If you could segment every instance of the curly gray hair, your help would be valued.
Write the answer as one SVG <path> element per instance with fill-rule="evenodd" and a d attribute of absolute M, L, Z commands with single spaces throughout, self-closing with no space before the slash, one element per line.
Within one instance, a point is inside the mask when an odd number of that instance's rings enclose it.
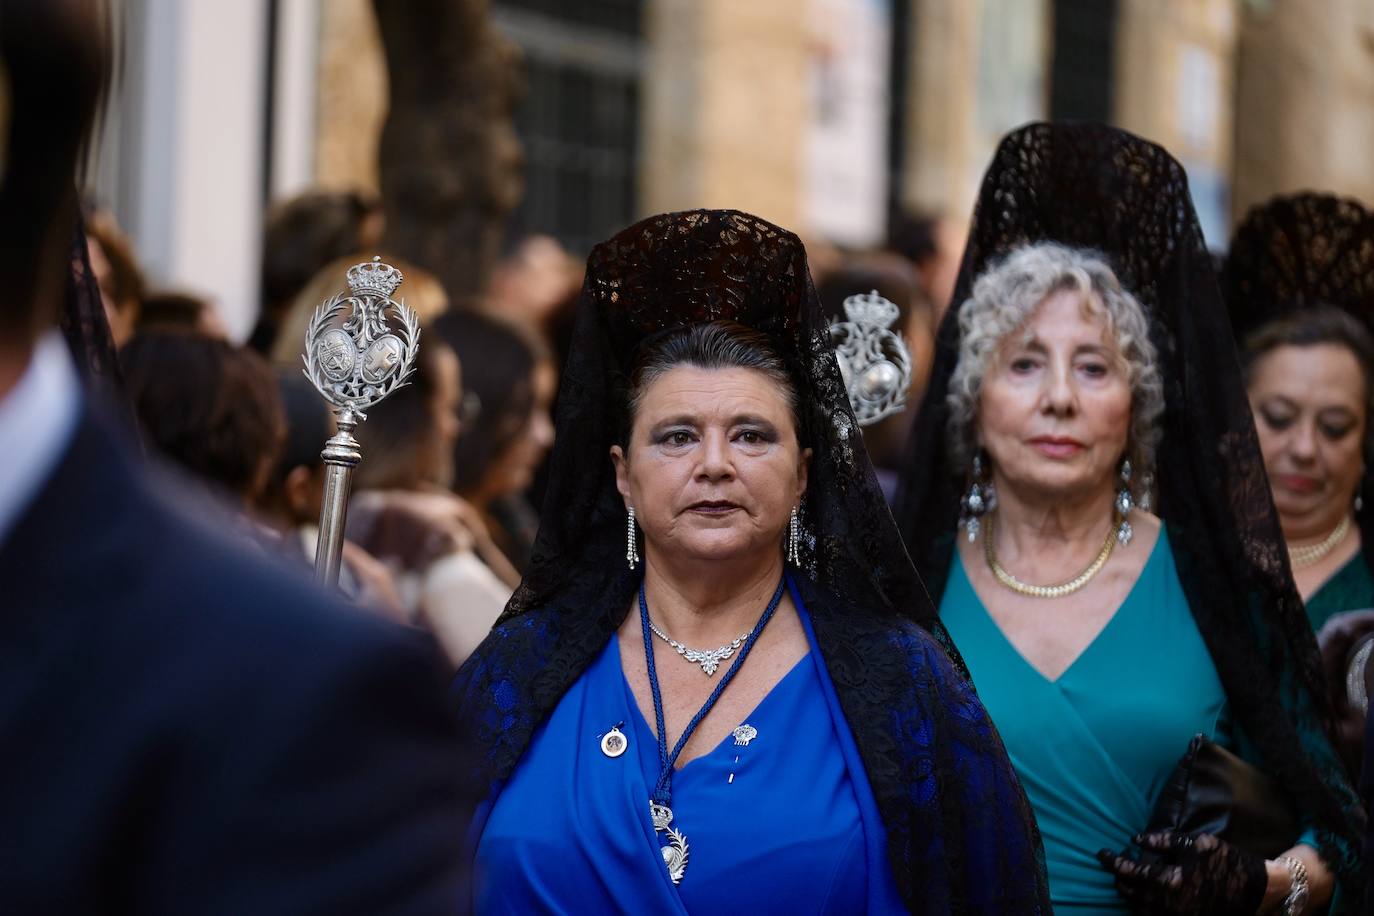
<path fill-rule="evenodd" d="M 948 390 L 950 455 L 956 467 L 967 467 L 978 450 L 975 430 L 983 380 L 992 360 L 1008 336 L 1025 326 L 1037 305 L 1060 290 L 1079 290 L 1087 306 L 1104 318 L 1107 332 L 1125 365 L 1132 396 L 1132 419 L 1125 456 L 1132 462 L 1134 481 L 1149 481 L 1160 434 L 1158 423 L 1164 409 L 1163 383 L 1143 306 L 1125 289 L 1100 253 L 1043 241 L 1018 248 L 982 274 L 974 283 L 972 294 L 959 311 L 959 355 Z"/>

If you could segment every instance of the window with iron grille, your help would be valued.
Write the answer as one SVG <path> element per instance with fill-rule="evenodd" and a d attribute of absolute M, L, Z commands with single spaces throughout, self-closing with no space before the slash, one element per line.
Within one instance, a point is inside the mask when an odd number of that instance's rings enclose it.
<path fill-rule="evenodd" d="M 527 158 L 525 199 L 511 221 L 511 237 L 518 238 L 530 233 L 548 233 L 578 255 L 585 255 L 593 245 L 631 222 L 635 216 L 640 124 L 639 105 L 644 63 L 642 28 L 644 0 L 598 0 L 572 4 L 559 0 L 504 0 L 493 5 L 496 26 L 523 50 L 527 90 L 516 114 L 516 126 Z"/>

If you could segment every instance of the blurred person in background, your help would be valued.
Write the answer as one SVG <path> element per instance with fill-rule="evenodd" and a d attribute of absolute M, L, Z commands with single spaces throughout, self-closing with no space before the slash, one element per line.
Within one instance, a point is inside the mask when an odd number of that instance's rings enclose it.
<path fill-rule="evenodd" d="M 407 617 L 433 631 L 456 668 L 485 636 L 510 596 L 513 587 L 500 580 L 474 550 L 485 537 L 473 511 L 448 489 L 453 477 L 454 442 L 460 435 L 460 406 L 463 400 L 461 366 L 452 349 L 431 335 L 417 351 L 416 370 L 409 384 L 393 393 L 356 431 L 364 458 L 354 477 L 355 491 L 348 520 L 348 536 L 393 569 Z"/>
<path fill-rule="evenodd" d="M 1367 470 L 1374 453 L 1374 258 L 1374 215 L 1356 201 L 1327 194 L 1305 193 L 1275 198 L 1253 208 L 1238 227 L 1222 267 L 1221 284 L 1234 330 L 1242 342 L 1241 361 L 1259 440 L 1294 579 L 1317 637 L 1336 714 L 1336 740 L 1352 776 L 1360 772 L 1368 702 L 1365 681 L 1374 644 L 1374 493 Z"/>
<path fill-rule="evenodd" d="M 491 315 L 471 312 L 452 312 L 434 324 L 434 334 L 454 348 L 462 363 L 469 421 L 453 452 L 453 489 L 476 510 L 490 536 L 517 575 L 493 567 L 513 588 L 528 567 L 539 519 L 525 495 L 540 464 L 553 445 L 554 430 L 550 412 L 557 385 L 557 373 L 546 344 L 529 329 Z"/>
<path fill-rule="evenodd" d="M 309 380 L 296 370 L 278 369 L 275 374 L 286 425 L 284 442 L 266 485 L 253 506 L 255 516 L 274 536 L 275 547 L 303 569 L 313 569 L 322 507 L 326 468 L 321 454 L 326 440 L 337 432 L 330 409 Z M 339 583 L 341 592 L 364 606 L 373 607 L 400 621 L 408 619 L 398 589 L 387 567 L 351 541 L 344 540 Z"/>
<path fill-rule="evenodd" d="M 493 269 L 484 310 L 543 332 L 547 329 L 557 307 L 576 291 L 581 267 L 558 241 L 549 235 L 533 234 L 519 239 Z"/>
<path fill-rule="evenodd" d="M 189 292 L 170 290 L 157 290 L 145 294 L 140 307 L 136 327 L 137 332 L 185 332 L 220 340 L 228 340 L 228 329 L 213 302 L 206 298 Z"/>
<path fill-rule="evenodd" d="M 317 191 L 307 192 L 274 204 L 265 217 L 262 254 L 261 305 L 259 317 L 247 344 L 264 355 L 272 352 L 282 320 L 295 298 L 320 270 L 333 262 L 351 255 L 371 252 L 381 241 L 385 220 L 376 195 L 360 191 Z"/>
<path fill-rule="evenodd" d="M 299 367 L 309 321 L 315 310 L 322 302 L 336 295 L 347 295 L 346 270 L 358 263 L 371 260 L 373 254 L 358 253 L 334 261 L 321 268 L 295 297 L 282 315 L 278 335 L 269 352 L 270 360 L 277 365 Z M 404 260 L 383 255 L 383 260 L 402 272 L 404 279 L 397 299 L 415 311 L 423 327 L 427 327 L 438 316 L 448 310 L 450 302 L 448 295 L 434 274 Z"/>
<path fill-rule="evenodd" d="M 932 308 L 932 335 L 938 326 L 950 304 L 963 255 L 966 228 L 946 215 L 926 213 L 901 216 L 892 227 L 888 247 L 914 265 L 920 277 L 921 287 Z"/>
<path fill-rule="evenodd" d="M 0 273 L 0 439 L 7 451 L 0 470 L 0 677 L 0 748 L 0 821 L 11 839 L 0 859 L 0 912 L 17 916 L 44 913 L 453 913 L 469 895 L 461 846 L 472 802 L 463 743 L 443 703 L 441 662 L 429 637 L 353 610 L 278 569 L 225 535 L 219 514 L 176 506 L 83 389 L 73 352 L 86 362 L 113 360 L 92 347 L 109 336 L 79 220 L 75 175 L 108 73 L 107 9 L 95 0 L 0 0 Z M 74 351 L 55 328 L 97 329 Z"/>
<path fill-rule="evenodd" d="M 144 278 L 131 242 L 108 211 L 97 209 L 87 213 L 84 220 L 91 266 L 96 279 L 115 348 L 119 349 L 131 338 L 138 323 L 145 290 Z"/>
<path fill-rule="evenodd" d="M 121 351 L 127 393 L 138 417 L 145 443 L 230 502 L 234 511 L 246 518 L 246 509 L 261 497 L 285 437 L 286 423 L 272 371 L 261 357 L 249 350 L 232 346 L 224 340 L 187 332 L 151 331 L 138 333 Z"/>
<path fill-rule="evenodd" d="M 874 291 L 893 303 L 899 310 L 899 318 L 891 330 L 902 338 L 909 350 L 912 363 L 912 377 L 905 410 L 862 429 L 865 445 L 889 503 L 893 500 L 905 444 L 929 375 L 934 343 L 931 308 L 923 293 L 914 268 L 903 257 L 887 252 L 851 256 L 843 261 L 818 284 L 817 293 L 829 323 L 849 321 L 844 309 L 845 298 Z"/>

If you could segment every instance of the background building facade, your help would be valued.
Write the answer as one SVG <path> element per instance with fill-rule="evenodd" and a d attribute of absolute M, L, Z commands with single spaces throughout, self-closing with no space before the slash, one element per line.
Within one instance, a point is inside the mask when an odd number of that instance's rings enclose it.
<path fill-rule="evenodd" d="M 859 248 L 881 242 L 894 211 L 921 211 L 965 221 L 990 153 L 1004 132 L 1034 118 L 1107 120 L 1164 145 L 1185 164 L 1210 244 L 1223 248 L 1231 225 L 1251 205 L 1277 193 L 1316 187 L 1374 201 L 1374 5 L 1365 0 L 850 0 L 495 0 L 479 3 L 503 40 L 519 51 L 521 91 L 513 122 L 523 148 L 524 194 L 504 230 L 512 240 L 533 231 L 551 234 L 580 256 L 598 239 L 646 213 L 699 206 L 738 207 L 838 245 Z M 123 80 L 114 99 L 98 168 L 100 194 L 132 234 L 155 282 L 214 294 L 234 334 L 245 334 L 257 309 L 257 251 L 262 215 L 269 201 L 312 187 L 378 189 L 378 139 L 387 115 L 389 74 L 370 0 L 122 0 Z"/>

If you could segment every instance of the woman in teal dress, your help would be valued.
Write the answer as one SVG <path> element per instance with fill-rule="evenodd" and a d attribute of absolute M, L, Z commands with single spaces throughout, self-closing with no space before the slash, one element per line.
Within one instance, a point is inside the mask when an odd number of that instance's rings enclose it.
<path fill-rule="evenodd" d="M 1082 914 L 1318 912 L 1342 907 L 1363 890 L 1362 813 L 1325 734 L 1324 688 L 1310 629 L 1286 568 L 1225 315 L 1180 167 L 1164 150 L 1124 133 L 1095 125 L 1031 125 L 1004 139 L 986 178 L 954 302 L 940 331 L 936 359 L 898 501 L 898 518 L 910 549 L 1003 739 L 1041 826 L 1055 912 Z M 1278 778 L 1297 803 L 1302 829 L 1288 849 L 1268 858 L 1218 837 L 1146 831 L 1163 787 L 1192 740 L 1199 733 L 1229 747 Z"/>

